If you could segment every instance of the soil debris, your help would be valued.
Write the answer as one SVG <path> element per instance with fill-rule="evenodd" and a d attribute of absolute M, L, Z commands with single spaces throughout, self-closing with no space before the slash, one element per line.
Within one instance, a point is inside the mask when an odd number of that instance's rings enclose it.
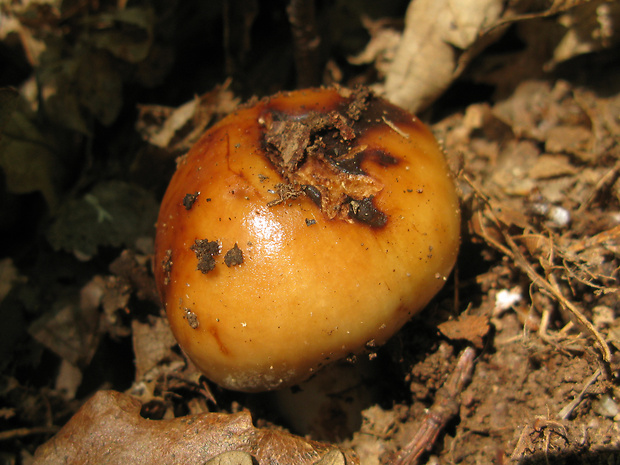
<path fill-rule="evenodd" d="M 186 210 L 190 211 L 193 205 L 196 201 L 199 195 L 199 192 L 195 192 L 197 193 L 191 194 L 189 193 L 184 196 L 183 200 L 183 204 Z"/>
<path fill-rule="evenodd" d="M 164 259 L 162 261 L 161 265 L 164 272 L 164 277 L 165 275 L 164 282 L 166 284 L 168 284 L 170 279 L 170 274 L 172 267 L 173 263 L 172 258 L 172 250 L 169 248 L 166 252 Z"/>
<path fill-rule="evenodd" d="M 216 241 L 210 241 L 206 239 L 197 239 L 193 245 L 190 248 L 195 254 L 198 260 L 197 269 L 205 274 L 213 270 L 216 264 L 214 256 L 220 254 L 220 244 Z"/>
<path fill-rule="evenodd" d="M 229 267 L 237 266 L 243 263 L 244 259 L 242 250 L 239 248 L 237 243 L 235 243 L 234 247 L 226 252 L 224 260 L 225 264 Z"/>
<path fill-rule="evenodd" d="M 184 318 L 186 319 L 189 325 L 192 329 L 197 329 L 199 326 L 199 321 L 196 314 L 190 309 L 189 308 L 185 308 L 185 313 L 183 317 Z"/>

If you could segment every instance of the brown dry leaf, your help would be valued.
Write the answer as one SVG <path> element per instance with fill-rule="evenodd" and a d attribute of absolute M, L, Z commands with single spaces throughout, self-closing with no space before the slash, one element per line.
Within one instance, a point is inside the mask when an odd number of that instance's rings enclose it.
<path fill-rule="evenodd" d="M 559 21 L 566 29 L 566 33 L 554 51 L 553 57 L 548 65 L 552 67 L 577 55 L 594 52 L 605 48 L 609 48 L 620 41 L 620 3 L 603 0 L 584 2 L 570 2 L 579 4 L 559 17 Z"/>
<path fill-rule="evenodd" d="M 29 327 L 28 331 L 33 338 L 63 359 L 78 367 L 87 366 L 94 355 L 101 335 L 98 330 L 99 324 L 99 315 L 98 308 L 90 305 L 81 306 L 78 302 L 68 302 L 58 301 L 55 306 L 38 319 Z"/>
<path fill-rule="evenodd" d="M 147 373 L 157 366 L 162 361 L 170 356 L 170 349 L 177 343 L 165 318 L 150 316 L 147 322 L 142 322 L 138 320 L 132 320 L 132 334 L 135 357 L 136 373 L 136 380 L 142 380 Z"/>
<path fill-rule="evenodd" d="M 141 404 L 130 396 L 114 391 L 100 391 L 92 397 L 52 439 L 38 448 L 34 458 L 34 465 L 55 465 L 59 463 L 81 465 L 106 463 L 123 465 L 138 464 L 162 465 L 174 463 L 185 464 L 201 464 L 229 452 L 235 451 L 250 455 L 261 465 L 273 464 L 284 465 L 312 465 L 359 464 L 358 460 L 352 452 L 339 450 L 334 446 L 304 439 L 279 430 L 260 429 L 253 426 L 249 412 L 233 414 L 206 413 L 166 420 L 149 420 L 140 416 Z"/>
<path fill-rule="evenodd" d="M 386 75 L 385 84 L 376 88 L 392 102 L 413 112 L 418 112 L 424 109 L 446 89 L 481 51 L 499 38 L 510 24 L 517 22 L 533 22 L 563 12 L 551 27 L 526 27 L 521 29 L 527 46 L 525 51 L 509 58 L 504 67 L 495 66 L 492 72 L 482 66 L 482 80 L 488 79 L 491 74 L 497 75 L 493 82 L 502 79 L 514 83 L 514 75 L 521 76 L 525 67 L 538 71 L 545 63 L 551 67 L 578 54 L 609 48 L 619 41 L 620 7 L 618 2 L 578 0 L 544 2 L 540 3 L 521 0 L 509 3 L 493 0 L 479 0 L 466 2 L 418 0 L 410 2 L 405 19 L 405 29 L 395 52 L 391 38 L 388 44 L 383 33 L 374 34 L 367 48 L 360 57 L 367 61 L 374 55 L 377 61 L 377 68 Z M 393 55 L 392 64 L 385 63 L 390 56 Z"/>
<path fill-rule="evenodd" d="M 511 96 L 507 99 L 496 104 L 493 109 L 495 115 L 503 121 L 512 127 L 514 135 L 519 138 L 528 138 L 538 141 L 546 141 L 548 131 L 561 124 L 587 123 L 587 118 L 582 108 L 569 96 L 572 91 L 570 84 L 564 81 L 558 81 L 552 84 L 547 81 L 527 80 L 518 85 Z"/>
<path fill-rule="evenodd" d="M 592 143 L 593 135 L 592 130 L 583 126 L 573 126 L 561 125 L 550 129 L 547 133 L 547 138 L 545 142 L 545 150 L 552 153 L 565 153 L 577 155 L 583 161 L 594 161 L 588 159 L 592 157 Z"/>
<path fill-rule="evenodd" d="M 249 454 L 237 451 L 230 452 L 225 452 L 207 461 L 204 465 L 253 465 L 252 457 Z"/>
<path fill-rule="evenodd" d="M 353 448 L 363 464 L 368 465 L 379 465 L 381 456 L 388 456 L 395 453 L 397 445 L 405 442 L 404 438 L 408 436 L 416 425 L 405 421 L 409 414 L 409 410 L 405 405 L 397 404 L 392 409 L 386 410 L 377 405 L 372 406 L 362 411 L 362 424 L 359 430 L 353 434 L 353 437 L 345 442 L 347 446 Z"/>
<path fill-rule="evenodd" d="M 602 246 L 614 252 L 615 254 L 620 255 L 620 226 L 616 226 L 616 227 L 602 232 L 594 236 L 577 240 L 568 248 L 568 252 L 573 253 L 578 253 L 588 248 L 596 246 Z"/>
<path fill-rule="evenodd" d="M 501 147 L 497 157 L 497 163 L 490 172 L 492 181 L 501 188 L 504 193 L 511 195 L 526 195 L 535 187 L 533 181 L 528 175 L 528 171 L 538 158 L 540 151 L 536 144 L 528 140 L 518 140 L 514 139 L 508 141 Z"/>
<path fill-rule="evenodd" d="M 160 300 L 152 274 L 149 270 L 151 257 L 149 254 L 145 255 L 138 254 L 131 249 L 128 249 L 121 252 L 120 256 L 111 263 L 109 267 L 110 271 L 117 277 L 125 281 L 132 289 L 140 300 L 149 300 L 160 306 Z"/>
<path fill-rule="evenodd" d="M 585 429 L 581 429 L 567 421 L 556 421 L 539 416 L 527 424 L 522 428 L 520 436 L 516 446 L 510 458 L 515 462 L 522 463 L 523 458 L 539 455 L 546 458 L 552 456 L 561 456 L 561 452 L 569 449 L 572 456 L 578 456 L 578 452 L 587 448 L 587 439 L 585 435 Z"/>
<path fill-rule="evenodd" d="M 83 380 L 83 375 L 82 370 L 65 359 L 63 359 L 58 370 L 55 382 L 55 390 L 63 394 L 67 400 L 75 399 L 78 390 Z"/>
<path fill-rule="evenodd" d="M 0 305 L 16 283 L 23 283 L 27 281 L 26 277 L 21 275 L 15 266 L 12 258 L 4 258 L 0 260 Z"/>
<path fill-rule="evenodd" d="M 403 35 L 392 65 L 387 74 L 385 84 L 385 96 L 394 103 L 413 112 L 423 109 L 442 93 L 458 75 L 457 54 L 454 49 L 464 50 L 473 46 L 475 42 L 490 37 L 480 38 L 481 31 L 490 27 L 499 17 L 503 8 L 503 2 L 499 0 L 479 0 L 467 2 L 452 2 L 448 0 L 417 0 L 411 2 L 407 10 Z"/>
<path fill-rule="evenodd" d="M 530 178 L 537 179 L 547 179 L 562 176 L 573 175 L 578 172 L 577 168 L 571 164 L 568 156 L 544 154 L 538 157 L 529 171 Z"/>
<path fill-rule="evenodd" d="M 440 324 L 438 328 L 443 335 L 452 340 L 469 340 L 476 348 L 483 348 L 483 337 L 489 332 L 489 324 L 488 317 L 479 315 L 472 315 L 464 314 L 454 320 L 450 320 Z"/>
<path fill-rule="evenodd" d="M 601 292 L 608 294 L 619 290 L 617 285 L 618 277 L 617 259 L 620 255 L 620 226 L 617 226 L 590 237 L 575 239 L 568 245 L 567 249 L 559 251 L 565 259 L 565 268 L 570 277 L 597 289 Z"/>
<path fill-rule="evenodd" d="M 373 63 L 380 77 L 382 77 L 386 75 L 393 60 L 402 36 L 401 32 L 390 25 L 389 22 L 381 19 L 374 20 L 366 16 L 362 16 L 362 23 L 368 32 L 371 38 L 364 49 L 356 55 L 348 58 L 349 62 L 354 65 L 368 64 Z"/>
<path fill-rule="evenodd" d="M 109 333 L 114 337 L 125 337 L 130 334 L 130 330 L 120 316 L 121 313 L 128 312 L 127 307 L 132 293 L 131 285 L 124 279 L 113 276 L 109 276 L 102 279 L 102 287 L 104 291 L 101 304 L 102 304 L 103 313 L 102 324 L 105 328 L 104 330 Z"/>
<path fill-rule="evenodd" d="M 143 139 L 153 145 L 167 150 L 171 152 L 185 152 L 193 145 L 206 129 L 215 119 L 231 112 L 239 105 L 240 99 L 235 97 L 229 88 L 232 81 L 228 80 L 223 84 L 208 92 L 176 108 L 153 105 L 144 105 L 139 107 L 140 114 L 136 126 Z"/>

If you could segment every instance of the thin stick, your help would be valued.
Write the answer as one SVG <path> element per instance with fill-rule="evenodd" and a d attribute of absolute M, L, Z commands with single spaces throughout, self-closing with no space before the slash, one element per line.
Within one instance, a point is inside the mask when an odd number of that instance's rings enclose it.
<path fill-rule="evenodd" d="M 60 427 L 56 426 L 39 426 L 37 427 L 23 428 L 19 428 L 11 430 L 5 431 L 0 432 L 0 441 L 4 441 L 39 434 L 54 434 L 59 431 Z"/>
<path fill-rule="evenodd" d="M 502 230 L 501 232 L 504 238 L 512 251 L 512 257 L 519 268 L 521 268 L 536 285 L 543 289 L 551 295 L 567 310 L 580 326 L 593 336 L 598 345 L 604 362 L 608 365 L 611 360 L 611 353 L 609 347 L 602 335 L 598 332 L 594 326 L 581 312 L 577 307 L 562 294 L 554 274 L 549 274 L 546 280 L 536 272 L 531 265 L 525 258 L 512 238 Z"/>
<path fill-rule="evenodd" d="M 501 226 L 499 221 L 490 208 L 485 212 L 487 219 L 493 222 L 502 236 L 507 246 L 499 242 L 486 232 L 481 217 L 479 222 L 485 239 L 488 243 L 507 256 L 527 275 L 534 284 L 545 291 L 557 301 L 563 308 L 567 310 L 580 326 L 594 338 L 598 346 L 605 368 L 604 373 L 607 379 L 609 379 L 609 370 L 611 358 L 611 353 L 609 347 L 602 335 L 598 332 L 594 326 L 581 312 L 577 307 L 562 294 L 556 279 L 554 275 L 550 273 L 547 279 L 543 278 L 533 267 L 525 257 L 513 239 Z M 466 179 L 472 187 L 488 205 L 488 198 L 479 191 L 472 181 L 467 178 Z M 477 215 L 482 216 L 482 212 L 479 211 Z"/>
<path fill-rule="evenodd" d="M 287 10 L 293 38 L 296 69 L 297 73 L 297 84 L 298 88 L 316 86 L 321 83 L 321 75 L 319 55 L 319 48 L 321 41 L 318 31 L 316 20 L 314 0 L 291 0 L 287 8 Z"/>
<path fill-rule="evenodd" d="M 459 395 L 471 379 L 473 371 L 475 355 L 475 350 L 469 347 L 461 352 L 456 366 L 442 387 L 437 391 L 434 403 L 427 412 L 418 431 L 408 444 L 402 449 L 393 465 L 414 465 L 425 450 L 431 450 L 439 434 L 450 420 L 458 413 L 460 408 Z"/>
<path fill-rule="evenodd" d="M 601 369 L 599 368 L 587 379 L 584 386 L 582 390 L 571 402 L 561 409 L 562 410 L 558 413 L 558 417 L 563 420 L 567 420 L 570 416 L 575 408 L 580 404 L 587 391 L 597 380 L 601 373 Z"/>

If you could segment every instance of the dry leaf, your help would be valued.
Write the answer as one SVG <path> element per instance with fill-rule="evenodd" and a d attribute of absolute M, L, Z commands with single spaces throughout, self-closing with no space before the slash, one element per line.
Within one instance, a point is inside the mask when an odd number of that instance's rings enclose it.
<path fill-rule="evenodd" d="M 33 338 L 65 360 L 76 366 L 81 367 L 87 366 L 94 355 L 101 336 L 98 330 L 99 322 L 99 313 L 97 307 L 88 306 L 82 307 L 76 302 L 66 302 L 58 301 L 55 306 L 32 324 L 28 331 Z"/>
<path fill-rule="evenodd" d="M 376 87 L 392 102 L 413 112 L 418 112 L 424 109 L 446 89 L 481 51 L 500 37 L 509 24 L 545 18 L 564 11 L 552 28 L 526 28 L 528 36 L 524 40 L 528 45 L 525 55 L 530 54 L 536 71 L 541 69 L 546 60 L 549 67 L 576 55 L 611 47 L 619 41 L 620 7 L 619 2 L 578 0 L 554 1 L 542 5 L 525 0 L 512 2 L 508 5 L 498 0 L 459 1 L 455 0 L 416 0 L 410 2 L 405 19 L 405 28 L 392 63 L 387 69 L 385 85 Z M 372 39 L 362 57 L 367 60 L 373 53 L 379 61 L 390 48 L 380 42 L 377 34 Z M 522 71 L 510 68 L 515 66 L 523 68 L 526 64 L 512 56 L 504 67 L 516 76 Z M 541 46 L 548 43 L 556 47 L 552 57 L 551 50 L 540 62 Z M 489 72 L 483 67 L 482 72 Z"/>
<path fill-rule="evenodd" d="M 367 30 L 371 37 L 364 50 L 360 52 L 356 55 L 348 58 L 349 62 L 354 65 L 368 64 L 373 63 L 380 76 L 385 76 L 394 59 L 394 57 L 400 43 L 402 33 L 389 25 L 386 21 L 376 20 L 366 17 L 362 17 L 362 23 Z"/>
<path fill-rule="evenodd" d="M 12 258 L 4 258 L 0 260 L 0 304 L 9 293 L 15 284 L 26 282 L 26 277 L 22 276 L 17 268 L 14 264 Z"/>
<path fill-rule="evenodd" d="M 547 139 L 545 143 L 545 148 L 548 152 L 555 153 L 564 153 L 573 154 L 585 162 L 593 162 L 592 144 L 593 136 L 592 130 L 582 126 L 571 126 L 561 125 L 550 129 L 547 133 Z"/>
<path fill-rule="evenodd" d="M 556 47 L 552 59 L 548 65 L 552 67 L 577 55 L 594 52 L 605 48 L 609 48 L 620 41 L 620 3 L 602 0 L 575 3 L 579 4 L 559 17 L 559 22 L 567 29 L 565 35 Z"/>
<path fill-rule="evenodd" d="M 452 340 L 469 340 L 476 348 L 483 348 L 483 337 L 489 332 L 489 326 L 488 317 L 477 315 L 471 315 L 463 314 L 458 319 L 446 321 L 437 327 L 443 335 Z"/>
<path fill-rule="evenodd" d="M 214 463 L 229 463 L 222 460 L 231 457 L 230 452 L 240 452 L 244 458 L 248 453 L 261 465 L 273 464 L 284 465 L 314 465 L 359 464 L 353 452 L 342 452 L 334 446 L 304 439 L 279 430 L 259 429 L 253 426 L 249 412 L 233 414 L 206 413 L 165 420 L 149 420 L 140 416 L 141 403 L 129 396 L 115 391 L 100 391 L 93 396 L 51 440 L 39 447 L 35 454 L 34 465 L 56 465 L 60 463 L 79 465 L 117 464 L 121 465 L 144 464 L 154 465 L 183 464 L 201 464 L 219 457 Z"/>
<path fill-rule="evenodd" d="M 253 465 L 252 458 L 250 454 L 238 451 L 234 451 L 230 452 L 225 452 L 207 461 L 204 465 Z"/>
<path fill-rule="evenodd" d="M 559 155 L 541 154 L 536 160 L 528 173 L 531 178 L 539 180 L 542 179 L 547 179 L 562 176 L 573 175 L 578 172 L 577 168 L 571 164 L 569 158 L 563 155 Z"/>
<path fill-rule="evenodd" d="M 413 112 L 423 109 L 446 89 L 458 74 L 457 54 L 456 49 L 464 50 L 473 46 L 475 41 L 479 39 L 481 31 L 490 27 L 499 17 L 504 4 L 499 0 L 480 0 L 465 2 L 459 2 L 447 0 L 415 0 L 410 3 L 405 18 L 405 28 L 400 45 L 385 81 L 385 95 L 392 102 Z"/>
<path fill-rule="evenodd" d="M 142 322 L 136 319 L 132 321 L 132 337 L 135 356 L 136 374 L 136 380 L 142 380 L 146 374 L 154 368 L 165 359 L 170 356 L 170 349 L 177 343 L 165 318 L 150 316 L 147 322 Z"/>
<path fill-rule="evenodd" d="M 166 149 L 171 152 L 183 152 L 188 150 L 198 139 L 213 120 L 232 111 L 239 105 L 240 100 L 228 89 L 232 81 L 228 80 L 223 84 L 208 92 L 176 108 L 153 105 L 144 105 L 139 107 L 140 113 L 136 127 L 144 139 L 154 146 Z"/>

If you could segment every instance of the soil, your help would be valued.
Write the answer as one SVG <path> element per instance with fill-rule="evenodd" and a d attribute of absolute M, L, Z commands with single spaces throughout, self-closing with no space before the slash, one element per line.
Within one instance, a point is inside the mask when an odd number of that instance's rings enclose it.
<path fill-rule="evenodd" d="M 10 464 L 59 463 L 41 451 L 63 450 L 62 437 L 86 424 L 108 424 L 87 434 L 104 434 L 122 426 L 101 421 L 124 407 L 128 424 L 150 433 L 130 437 L 135 451 L 164 440 L 143 419 L 167 421 L 179 428 L 199 422 L 214 448 L 224 444 L 263 463 L 395 463 L 414 441 L 421 425 L 431 426 L 415 463 L 444 464 L 517 463 L 620 463 L 620 314 L 618 276 L 620 248 L 620 79 L 617 2 L 556 2 L 546 11 L 525 11 L 521 20 L 507 23 L 491 46 L 465 49 L 461 58 L 470 60 L 431 106 L 417 110 L 442 144 L 459 188 L 462 208 L 462 247 L 455 270 L 438 297 L 383 347 L 368 346 L 368 353 L 351 357 L 331 379 L 314 381 L 332 389 L 327 397 L 287 410 L 285 396 L 228 392 L 204 378 L 178 348 L 169 330 L 155 287 L 151 263 L 157 206 L 177 161 L 209 126 L 248 99 L 295 87 L 294 64 L 308 48 L 303 33 L 294 53 L 284 3 L 268 7 L 246 0 L 227 3 L 228 10 L 201 2 L 120 6 L 126 2 L 50 2 L 3 6 L 0 33 L 0 225 L 2 236 L 0 267 L 0 462 Z M 321 84 L 368 85 L 381 92 L 389 46 L 364 64 L 358 56 L 367 45 L 402 33 L 407 1 L 353 7 L 346 2 L 315 2 L 321 50 Z M 612 22 L 603 45 L 568 49 L 557 32 L 575 33 L 568 18 L 580 18 L 568 6 L 589 9 Z M 471 376 L 452 377 L 466 348 L 476 351 Z M 205 240 L 205 249 L 195 249 L 206 274 L 219 247 Z M 228 251 L 228 267 L 244 261 L 240 248 Z M 91 463 L 76 449 L 65 463 Z M 90 444 L 85 434 L 70 437 L 75 446 Z M 183 433 L 170 447 L 190 448 Z M 189 210 L 199 193 L 188 193 L 184 203 Z M 216 421 L 204 420 L 207 412 L 225 414 Z M 237 435 L 247 442 L 217 442 Z"/>

